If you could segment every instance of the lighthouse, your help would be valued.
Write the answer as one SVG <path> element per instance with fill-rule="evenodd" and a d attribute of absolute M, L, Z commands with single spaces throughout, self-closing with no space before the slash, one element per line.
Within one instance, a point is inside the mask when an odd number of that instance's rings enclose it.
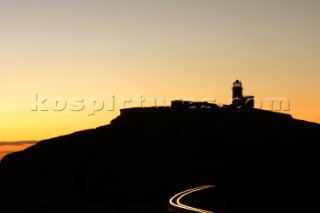
<path fill-rule="evenodd" d="M 237 109 L 250 109 L 254 108 L 254 96 L 243 96 L 243 90 L 242 83 L 241 81 L 237 79 L 233 84 L 232 91 L 232 106 Z"/>
<path fill-rule="evenodd" d="M 232 89 L 233 93 L 232 97 L 233 99 L 240 98 L 243 96 L 243 92 L 242 94 L 243 90 L 242 83 L 240 80 L 236 80 L 233 84 L 233 85 Z"/>

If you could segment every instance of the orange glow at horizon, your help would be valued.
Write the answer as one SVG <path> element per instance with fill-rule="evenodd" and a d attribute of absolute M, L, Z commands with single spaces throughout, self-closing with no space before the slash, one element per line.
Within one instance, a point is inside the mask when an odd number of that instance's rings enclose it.
<path fill-rule="evenodd" d="M 4 156 L 13 152 L 17 152 L 18 151 L 23 150 L 33 145 L 32 143 L 28 143 L 24 144 L 25 143 L 19 144 L 19 142 L 13 142 L 11 143 L 16 145 L 2 145 L 1 143 L 3 142 L 0 142 L 0 161 Z"/>

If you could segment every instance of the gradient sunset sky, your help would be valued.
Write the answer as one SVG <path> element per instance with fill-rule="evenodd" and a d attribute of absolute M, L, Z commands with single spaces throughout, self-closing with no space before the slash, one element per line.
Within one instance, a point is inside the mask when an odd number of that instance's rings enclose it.
<path fill-rule="evenodd" d="M 320 0 L 314 0 L 18 0 L 0 0 L 0 133 L 0 141 L 39 140 L 107 124 L 118 115 L 122 104 L 117 104 L 114 111 L 109 110 L 110 95 L 114 94 L 117 101 L 123 98 L 133 98 L 140 94 L 145 98 L 165 98 L 168 105 L 171 98 L 192 98 L 197 101 L 206 98 L 215 98 L 217 103 L 230 103 L 232 82 L 236 79 L 241 79 L 244 85 L 244 94 L 253 95 L 261 100 L 268 98 L 288 98 L 290 102 L 290 111 L 284 111 L 296 118 L 320 123 Z M 47 102 L 48 111 L 34 110 L 36 93 L 41 98 L 69 100 L 83 99 L 85 108 L 80 111 L 73 111 L 67 108 L 62 111 L 53 111 L 51 105 Z M 105 108 L 91 116 L 95 97 L 97 109 L 101 98 L 105 103 Z M 267 102 L 263 107 L 268 108 Z"/>

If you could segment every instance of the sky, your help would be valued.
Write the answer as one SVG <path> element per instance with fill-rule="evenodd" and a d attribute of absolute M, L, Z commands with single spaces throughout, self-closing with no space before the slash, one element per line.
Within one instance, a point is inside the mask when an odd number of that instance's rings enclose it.
<path fill-rule="evenodd" d="M 18 0 L 0 0 L 0 141 L 7 142 L 37 140 L 45 139 L 107 124 L 119 114 L 119 109 L 139 105 L 141 96 L 145 99 L 144 106 L 154 105 L 154 99 L 158 100 L 158 105 L 170 105 L 170 99 L 213 100 L 217 103 L 230 103 L 232 82 L 241 78 L 244 88 L 244 94 L 257 97 L 257 107 L 269 110 L 279 110 L 284 113 L 289 113 L 295 118 L 320 123 L 320 0 L 314 0 Z M 280 109 L 272 109 L 269 97 L 287 101 Z M 7 152 L 3 147 L 0 143 L 0 151 Z"/>

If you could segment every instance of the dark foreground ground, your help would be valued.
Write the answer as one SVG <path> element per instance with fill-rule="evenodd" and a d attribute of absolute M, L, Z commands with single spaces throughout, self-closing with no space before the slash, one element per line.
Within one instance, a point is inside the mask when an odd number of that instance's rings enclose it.
<path fill-rule="evenodd" d="M 214 189 L 209 189 L 192 194 L 183 199 L 184 204 L 195 207 L 219 213 L 246 213 L 289 212 L 319 212 L 319 192 L 320 186 L 317 184 L 308 184 L 299 182 L 295 182 L 291 181 L 280 182 L 276 183 L 272 182 L 239 184 L 238 185 L 218 186 Z M 1 212 L 45 212 L 63 213 L 78 212 L 87 212 L 122 213 L 129 212 L 145 213 L 171 212 L 182 213 L 190 211 L 183 210 L 170 206 L 168 202 L 169 198 L 167 196 L 163 196 L 156 199 L 143 198 L 138 201 L 115 201 L 107 197 L 97 200 L 87 200 L 64 195 L 47 195 L 31 197 L 30 192 L 25 194 L 6 194 L 1 196 Z"/>
<path fill-rule="evenodd" d="M 257 110 L 239 111 L 216 109 L 210 112 L 201 110 L 197 111 L 173 110 L 166 108 L 158 110 L 152 109 L 127 109 L 109 125 L 47 140 L 42 141 L 24 151 L 8 155 L 0 162 L 0 212 L 69 212 L 120 212 L 140 213 L 149 212 L 186 212 L 169 206 L 168 202 L 170 197 L 183 190 L 207 184 L 213 184 L 217 187 L 192 194 L 183 200 L 186 204 L 219 213 L 272 212 L 319 212 L 320 172 L 320 125 L 293 119 L 288 115 Z"/>

